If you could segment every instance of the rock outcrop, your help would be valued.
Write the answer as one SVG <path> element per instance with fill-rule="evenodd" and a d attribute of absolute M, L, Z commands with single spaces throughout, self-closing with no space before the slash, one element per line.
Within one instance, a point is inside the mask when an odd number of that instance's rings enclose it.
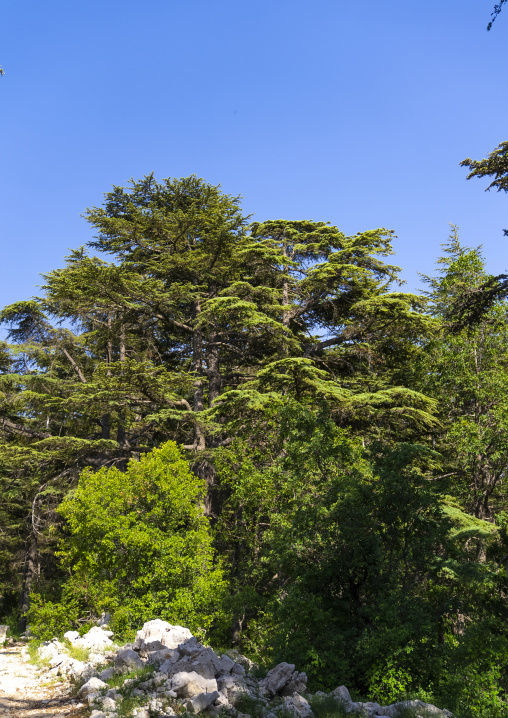
<path fill-rule="evenodd" d="M 225 710 L 227 718 L 251 718 L 237 709 L 243 705 L 257 706 L 256 713 L 264 718 L 278 718 L 281 712 L 294 718 L 313 718 L 312 697 L 307 694 L 307 675 L 297 670 L 295 665 L 283 662 L 272 668 L 262 680 L 256 680 L 249 672 L 255 665 L 234 650 L 221 655 L 200 643 L 187 629 L 158 619 L 147 622 L 137 634 L 134 643 L 118 648 L 112 641 L 113 635 L 104 619 L 102 625 L 93 627 L 81 638 L 77 632 L 67 632 L 64 637 L 70 645 L 88 649 L 90 657 L 87 663 L 71 658 L 65 645 L 55 639 L 44 644 L 39 650 L 39 655 L 49 661 L 50 671 L 69 675 L 82 684 L 77 695 L 92 707 L 92 718 L 117 718 L 120 702 L 129 697 L 130 703 L 124 705 L 121 713 L 134 700 L 137 705 L 130 714 L 136 718 L 173 717 L 182 712 L 215 716 Z M 420 701 L 404 701 L 385 706 L 372 702 L 354 702 L 346 686 L 339 686 L 328 694 L 320 692 L 314 698 L 333 698 L 346 712 L 367 718 L 397 718 L 410 711 L 415 718 L 432 716 L 449 718 L 450 713 Z M 117 688 L 111 688 L 106 682 L 114 678 Z M 104 669 L 104 662 L 111 664 Z"/>

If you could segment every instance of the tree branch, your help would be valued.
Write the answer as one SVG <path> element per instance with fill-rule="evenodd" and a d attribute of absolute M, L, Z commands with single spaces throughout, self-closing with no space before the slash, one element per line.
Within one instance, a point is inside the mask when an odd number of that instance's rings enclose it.
<path fill-rule="evenodd" d="M 63 346 L 62 351 L 70 363 L 79 378 L 82 383 L 87 384 L 87 381 L 78 365 L 72 357 Z"/>
<path fill-rule="evenodd" d="M 5 417 L 2 417 L 2 427 L 9 433 L 20 434 L 32 438 L 43 439 L 50 438 L 52 435 L 48 432 L 42 432 L 25 427 L 21 425 L 15 423 L 11 421 Z"/>

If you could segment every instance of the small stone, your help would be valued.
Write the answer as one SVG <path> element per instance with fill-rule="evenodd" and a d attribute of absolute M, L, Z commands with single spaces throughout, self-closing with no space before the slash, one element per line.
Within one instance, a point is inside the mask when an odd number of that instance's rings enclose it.
<path fill-rule="evenodd" d="M 278 693 L 291 681 L 295 669 L 295 665 L 282 662 L 269 671 L 267 675 L 259 684 L 260 690 L 263 695 L 274 696 Z"/>
<path fill-rule="evenodd" d="M 111 689 L 107 691 L 106 696 L 106 697 L 110 698 L 115 701 L 120 702 L 121 702 L 123 698 L 121 694 L 115 689 Z"/>
<path fill-rule="evenodd" d="M 171 689 L 176 692 L 179 697 L 187 698 L 191 698 L 202 693 L 210 693 L 217 690 L 217 681 L 214 679 L 206 679 L 194 671 L 189 672 L 179 672 L 172 677 Z"/>
<path fill-rule="evenodd" d="M 343 701 L 350 702 L 351 702 L 351 698 L 350 694 L 348 690 L 345 686 L 339 686 L 332 691 L 330 694 Z"/>
<path fill-rule="evenodd" d="M 192 699 L 187 702 L 186 707 L 188 711 L 196 714 L 200 713 L 213 703 L 219 697 L 219 693 L 215 691 L 211 693 L 202 693 L 193 697 Z"/>
<path fill-rule="evenodd" d="M 98 678 L 93 677 L 80 688 L 77 694 L 79 696 L 87 696 L 92 693 L 107 688 L 107 684 Z"/>
<path fill-rule="evenodd" d="M 307 700 L 296 692 L 294 692 L 292 696 L 284 698 L 284 705 L 287 711 L 293 714 L 297 718 L 310 718 L 313 714 L 310 706 Z"/>
<path fill-rule="evenodd" d="M 115 671 L 121 673 L 129 672 L 133 670 L 141 668 L 145 665 L 137 653 L 132 649 L 123 648 L 119 650 L 115 658 Z"/>
<path fill-rule="evenodd" d="M 102 699 L 102 707 L 105 712 L 110 712 L 114 711 L 117 706 L 116 705 L 115 700 L 114 700 L 110 697 L 106 697 Z"/>
<path fill-rule="evenodd" d="M 78 639 L 80 638 L 80 635 L 78 631 L 67 631 L 64 635 L 63 637 L 71 643 L 73 643 Z"/>

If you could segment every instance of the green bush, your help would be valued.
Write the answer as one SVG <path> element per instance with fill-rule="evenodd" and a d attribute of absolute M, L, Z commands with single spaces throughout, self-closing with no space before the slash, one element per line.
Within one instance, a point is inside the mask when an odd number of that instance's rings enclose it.
<path fill-rule="evenodd" d="M 60 601 L 49 601 L 42 595 L 34 594 L 29 617 L 32 630 L 38 637 L 45 638 L 77 625 L 83 617 L 98 616 L 105 610 L 113 614 L 112 627 L 119 635 L 156 617 L 186 626 L 197 633 L 205 633 L 218 613 L 225 585 L 222 569 L 215 564 L 208 522 L 201 507 L 206 484 L 191 473 L 175 442 L 169 442 L 137 461 L 130 461 L 124 473 L 114 467 L 97 471 L 86 470 L 82 473 L 77 488 L 64 499 L 58 511 L 66 519 L 70 536 L 61 542 L 59 556 L 70 577 L 63 586 Z"/>
<path fill-rule="evenodd" d="M 34 592 L 31 597 L 31 607 L 28 615 L 31 633 L 41 641 L 51 640 L 54 637 L 61 636 L 64 632 L 73 628 L 78 618 L 79 608 L 75 600 L 68 596 L 68 592 L 64 590 L 64 600 L 60 602 L 55 602 L 50 600 L 45 596 Z"/>

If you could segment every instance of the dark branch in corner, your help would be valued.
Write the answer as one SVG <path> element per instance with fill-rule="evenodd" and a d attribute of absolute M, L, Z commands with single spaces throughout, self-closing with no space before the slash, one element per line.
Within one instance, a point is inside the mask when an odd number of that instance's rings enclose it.
<path fill-rule="evenodd" d="M 492 19 L 489 23 L 487 27 L 487 31 L 490 31 L 494 22 L 499 14 L 500 14 L 503 6 L 507 0 L 500 0 L 500 2 L 494 6 L 494 10 L 491 14 Z"/>

